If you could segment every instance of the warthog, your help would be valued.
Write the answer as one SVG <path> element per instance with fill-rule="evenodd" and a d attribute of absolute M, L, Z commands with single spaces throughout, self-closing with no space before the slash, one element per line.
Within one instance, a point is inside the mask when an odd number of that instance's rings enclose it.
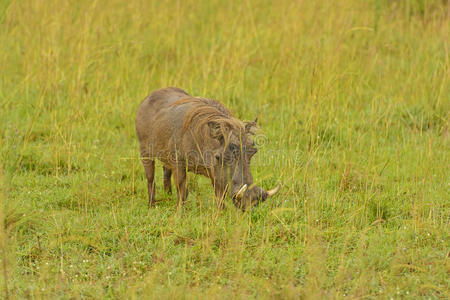
<path fill-rule="evenodd" d="M 233 117 L 230 111 L 216 100 L 193 97 L 181 89 L 172 87 L 155 90 L 140 104 L 136 118 L 136 130 L 140 145 L 140 152 L 148 184 L 149 205 L 155 205 L 155 185 L 154 181 L 155 165 L 155 158 L 163 162 L 164 186 L 165 191 L 171 193 L 171 175 L 174 174 L 174 182 L 176 187 L 179 205 L 183 204 L 188 194 L 186 183 L 186 175 L 188 171 L 203 175 L 211 179 L 219 206 L 221 206 L 224 198 L 227 193 L 231 195 L 234 204 L 244 210 L 264 201 L 278 191 L 279 186 L 268 192 L 254 185 L 250 167 L 250 160 L 257 151 L 254 143 L 250 137 L 252 130 L 256 125 L 256 121 L 245 123 Z"/>

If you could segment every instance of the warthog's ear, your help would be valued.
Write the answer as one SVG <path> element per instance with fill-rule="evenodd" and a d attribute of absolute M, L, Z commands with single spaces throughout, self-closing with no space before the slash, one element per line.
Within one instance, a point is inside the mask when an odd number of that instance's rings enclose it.
<path fill-rule="evenodd" d="M 250 122 L 246 122 L 245 127 L 245 131 L 246 133 L 250 133 L 251 135 L 252 131 L 252 128 L 255 128 L 257 125 L 257 118 L 255 118 L 255 120 Z"/>

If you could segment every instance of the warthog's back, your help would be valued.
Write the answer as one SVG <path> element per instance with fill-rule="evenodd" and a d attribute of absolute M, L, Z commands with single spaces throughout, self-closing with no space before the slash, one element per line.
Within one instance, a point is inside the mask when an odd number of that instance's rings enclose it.
<path fill-rule="evenodd" d="M 149 147 L 150 153 L 156 151 L 161 152 L 168 151 L 168 144 L 175 136 L 179 135 L 186 110 L 171 106 L 175 101 L 191 96 L 181 89 L 172 87 L 168 87 L 154 92 L 142 102 L 138 109 L 136 119 L 136 129 L 137 135 L 142 147 Z"/>

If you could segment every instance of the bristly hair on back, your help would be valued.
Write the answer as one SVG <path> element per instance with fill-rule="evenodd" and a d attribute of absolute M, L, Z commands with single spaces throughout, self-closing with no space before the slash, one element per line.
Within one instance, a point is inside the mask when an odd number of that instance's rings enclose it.
<path fill-rule="evenodd" d="M 208 131 L 214 137 L 220 135 L 221 135 L 226 139 L 229 131 L 245 132 L 245 127 L 243 122 L 233 117 L 229 110 L 216 100 L 196 97 L 188 97 L 176 101 L 170 106 L 186 105 L 190 105 L 191 107 L 186 116 L 183 125 L 183 130 L 191 130 L 192 133 L 201 138 L 205 137 Z"/>

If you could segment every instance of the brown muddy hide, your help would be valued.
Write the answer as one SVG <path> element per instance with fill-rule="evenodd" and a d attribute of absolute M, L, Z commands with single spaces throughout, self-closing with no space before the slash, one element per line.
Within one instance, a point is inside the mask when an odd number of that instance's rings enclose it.
<path fill-rule="evenodd" d="M 235 206 L 243 210 L 246 210 L 266 200 L 268 195 L 263 189 L 253 184 L 253 178 L 251 172 L 250 163 L 252 158 L 258 151 L 250 137 L 249 126 L 246 126 L 246 130 L 239 131 L 216 128 L 213 122 L 210 125 L 212 134 L 218 141 L 219 148 L 217 150 L 215 156 L 216 163 L 214 167 L 213 183 L 217 197 L 223 198 L 226 192 L 231 197 Z M 249 124 L 255 125 L 256 121 Z"/>

